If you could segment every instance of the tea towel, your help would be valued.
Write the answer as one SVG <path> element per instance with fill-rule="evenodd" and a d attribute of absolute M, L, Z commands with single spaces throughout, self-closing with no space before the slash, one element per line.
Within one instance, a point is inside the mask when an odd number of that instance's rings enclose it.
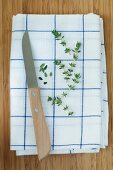
<path fill-rule="evenodd" d="M 22 38 L 25 31 L 28 30 L 31 43 L 38 83 L 41 89 L 41 98 L 44 111 L 49 129 L 51 141 L 51 153 L 57 154 L 68 153 L 97 152 L 108 144 L 108 104 L 107 87 L 106 68 L 105 53 L 103 31 L 103 20 L 97 14 L 84 14 L 56 15 L 45 15 L 19 14 L 13 17 L 12 34 L 11 54 L 10 61 L 10 99 L 11 103 L 10 112 L 11 125 L 10 132 L 10 150 L 16 150 L 17 155 L 27 155 L 37 154 L 36 147 L 36 142 L 34 132 L 32 117 L 29 100 L 27 86 L 22 50 Z M 66 97 L 65 104 L 69 103 L 74 113 L 72 116 L 68 116 L 62 109 L 62 108 L 55 105 L 51 105 L 47 100 L 48 95 L 54 97 L 60 95 L 63 91 L 67 90 L 67 85 L 64 80 L 61 72 L 53 63 L 54 60 L 59 59 L 66 65 L 73 60 L 72 58 L 65 54 L 63 48 L 52 34 L 52 30 L 57 30 L 63 34 L 67 43 L 70 48 L 73 48 L 77 41 L 81 42 L 81 51 L 78 59 L 76 63 L 76 67 L 74 71 L 81 74 L 81 78 L 80 82 L 68 96 Z M 38 78 L 41 74 L 39 68 L 41 63 L 46 63 L 48 66 L 48 72 L 53 71 L 53 76 L 45 78 L 48 83 L 45 86 Z"/>

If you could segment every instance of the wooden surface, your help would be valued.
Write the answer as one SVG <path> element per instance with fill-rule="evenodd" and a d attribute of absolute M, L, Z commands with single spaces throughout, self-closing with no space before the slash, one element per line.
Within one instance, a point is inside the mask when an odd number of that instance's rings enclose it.
<path fill-rule="evenodd" d="M 113 86 L 113 42 L 112 44 L 113 38 L 113 0 L 4 0 L 0 0 L 0 170 L 112 170 L 113 168 L 113 109 L 112 105 L 113 101 L 113 94 L 112 90 Z M 9 96 L 9 65 L 10 49 L 11 27 L 11 21 L 12 15 L 19 13 L 42 13 L 46 14 L 53 13 L 88 13 L 93 12 L 99 14 L 104 18 L 105 34 L 105 44 L 107 56 L 108 85 L 109 89 L 109 106 L 110 112 L 109 135 L 109 146 L 105 150 L 101 150 L 99 154 L 87 154 L 65 155 L 55 155 L 49 156 L 44 160 L 39 163 L 36 156 L 16 157 L 15 152 L 9 151 L 10 131 L 10 121 L 9 117 L 10 113 Z"/>

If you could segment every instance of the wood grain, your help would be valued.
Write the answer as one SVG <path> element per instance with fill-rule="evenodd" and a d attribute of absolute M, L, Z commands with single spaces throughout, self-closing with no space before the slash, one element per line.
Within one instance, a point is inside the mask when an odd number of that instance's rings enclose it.
<path fill-rule="evenodd" d="M 112 170 L 113 168 L 113 103 L 113 94 L 112 90 L 113 84 L 113 42 L 112 44 L 113 38 L 113 0 L 0 0 L 0 93 L 1 91 L 0 100 L 0 170 Z M 99 154 L 87 154 L 65 155 L 52 155 L 43 160 L 39 163 L 37 156 L 30 156 L 16 157 L 15 152 L 10 151 L 9 147 L 10 139 L 10 123 L 9 119 L 10 115 L 9 84 L 9 65 L 10 51 L 11 29 L 12 15 L 19 13 L 35 13 L 52 14 L 56 13 L 60 14 L 77 13 L 89 13 L 92 12 L 99 14 L 104 18 L 105 38 L 105 45 L 107 57 L 108 86 L 109 92 L 109 108 L 110 112 L 109 127 L 109 146 L 105 150 L 101 150 Z"/>
<path fill-rule="evenodd" d="M 3 138 L 4 134 L 3 125 L 3 64 L 2 49 L 2 1 L 0 0 L 0 31 L 1 29 L 0 34 L 0 92 L 1 90 L 0 99 L 0 169 L 4 169 L 4 154 L 3 149 L 4 151 Z"/>
<path fill-rule="evenodd" d="M 36 139 L 38 156 L 39 160 L 41 160 L 49 154 L 51 147 L 50 140 L 50 136 L 49 132 L 45 118 L 45 117 L 42 106 L 41 98 L 40 94 L 40 90 L 37 86 L 37 88 L 29 88 L 29 92 L 30 102 L 32 113 L 33 120 L 34 126 L 35 135 Z"/>

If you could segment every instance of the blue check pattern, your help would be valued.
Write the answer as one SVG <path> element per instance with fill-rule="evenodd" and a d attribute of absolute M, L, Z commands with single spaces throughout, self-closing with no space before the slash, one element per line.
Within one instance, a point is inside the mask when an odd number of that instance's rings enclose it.
<path fill-rule="evenodd" d="M 96 114 L 92 115 L 88 114 L 89 115 L 84 115 L 84 92 L 87 91 L 100 91 L 101 89 L 101 82 L 99 87 L 85 87 L 84 85 L 85 71 L 84 73 L 85 62 L 101 62 L 101 59 L 97 58 L 85 58 L 84 55 L 85 33 L 92 32 L 98 33 L 101 31 L 99 30 L 85 30 L 85 19 L 83 14 L 82 16 L 82 30 L 59 30 L 59 32 L 81 32 L 82 34 L 82 58 L 77 60 L 80 62 L 82 67 L 81 70 L 81 74 L 82 80 L 80 89 L 79 87 L 78 87 L 73 90 L 78 91 L 80 91 L 81 97 L 81 115 L 75 115 L 70 117 L 68 116 L 60 116 L 56 115 L 56 107 L 57 106 L 53 105 L 53 111 L 52 115 L 46 115 L 47 118 L 51 118 L 53 123 L 52 138 L 52 142 L 51 147 L 52 145 L 52 150 L 55 150 L 55 147 L 58 146 L 70 146 L 73 148 L 74 146 L 78 146 L 81 150 L 83 147 L 84 146 L 88 146 L 92 148 L 92 149 L 95 148 L 100 147 L 100 143 L 84 143 L 83 137 L 84 127 L 84 120 L 89 119 L 98 118 L 96 119 L 101 119 L 101 114 Z M 64 144 L 58 145 L 60 144 L 55 144 L 55 123 L 56 119 L 63 119 L 80 119 L 81 124 L 80 133 L 80 142 L 78 143 Z M 19 90 L 24 90 L 24 115 L 15 115 L 11 115 L 11 119 L 14 118 L 24 118 L 24 139 L 23 143 L 18 145 L 18 144 L 11 143 L 11 146 L 16 148 L 22 146 L 25 151 L 26 149 L 26 147 L 28 146 L 33 147 L 33 148 L 37 146 L 35 144 L 31 145 L 26 144 L 26 136 L 27 126 L 26 122 L 28 118 L 29 119 L 33 117 L 28 115 L 27 114 L 27 79 L 25 82 L 25 87 L 10 87 L 11 91 L 16 90 L 17 90 L 19 94 Z M 68 88 L 62 88 L 64 87 L 58 88 L 56 86 L 56 74 L 57 70 L 56 69 L 56 65 L 54 65 L 54 75 L 53 81 L 54 79 L 53 85 L 54 83 L 53 88 L 41 88 L 42 91 L 53 91 L 53 95 L 55 98 L 56 94 L 56 91 L 66 90 Z M 53 30 L 34 30 L 28 29 L 29 21 L 29 15 L 26 15 L 26 29 L 24 30 L 14 30 L 13 29 L 12 34 L 16 32 L 22 32 L 26 31 L 31 32 L 50 32 Z M 56 58 L 56 41 L 54 37 L 54 58 L 52 59 L 47 59 L 49 58 L 42 59 L 40 58 L 34 59 L 34 62 L 41 61 L 47 62 L 49 61 L 53 62 Z M 11 58 L 11 62 L 19 62 L 23 61 L 23 58 L 19 58 L 19 59 L 15 57 L 16 58 Z M 57 15 L 54 15 L 54 29 L 56 29 L 57 17 Z M 68 62 L 69 61 L 73 61 L 70 59 L 62 59 L 62 61 Z M 108 102 L 108 99 L 103 99 L 103 102 Z M 104 73 L 102 74 L 106 74 L 106 70 L 102 72 Z M 102 41 L 101 46 L 104 46 L 104 44 Z"/>

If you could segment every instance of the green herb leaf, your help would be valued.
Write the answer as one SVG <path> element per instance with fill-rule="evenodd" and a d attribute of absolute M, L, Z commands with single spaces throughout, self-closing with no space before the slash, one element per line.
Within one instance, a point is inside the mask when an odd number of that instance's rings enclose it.
<path fill-rule="evenodd" d="M 56 65 L 60 65 L 61 64 L 61 60 L 55 60 L 54 63 Z"/>
<path fill-rule="evenodd" d="M 73 72 L 73 70 L 72 69 L 68 69 L 69 72 Z"/>
<path fill-rule="evenodd" d="M 66 81 L 71 79 L 68 77 L 64 77 L 64 78 Z"/>
<path fill-rule="evenodd" d="M 63 109 L 64 111 L 68 110 L 69 106 L 66 105 Z"/>
<path fill-rule="evenodd" d="M 80 49 L 81 45 L 81 43 L 79 42 L 76 43 L 76 48 L 79 49 Z"/>
<path fill-rule="evenodd" d="M 74 114 L 74 112 L 69 112 L 68 115 L 70 116 Z"/>
<path fill-rule="evenodd" d="M 59 69 L 61 69 L 65 67 L 65 65 L 64 64 L 60 64 Z"/>
<path fill-rule="evenodd" d="M 46 72 L 44 72 L 44 76 L 47 77 L 48 76 Z"/>
<path fill-rule="evenodd" d="M 68 85 L 69 89 L 72 90 L 74 89 L 74 85 Z"/>
<path fill-rule="evenodd" d="M 79 42 L 77 42 L 75 47 L 73 51 L 73 52 L 78 53 L 80 52 L 81 43 Z"/>
<path fill-rule="evenodd" d="M 44 68 L 45 71 L 47 68 L 47 64 Z"/>
<path fill-rule="evenodd" d="M 57 104 L 59 107 L 62 103 L 62 101 L 60 97 L 56 97 L 52 100 L 52 104 Z"/>
<path fill-rule="evenodd" d="M 40 70 L 39 71 L 44 73 L 47 68 L 47 65 L 44 63 L 43 62 L 40 66 Z"/>
<path fill-rule="evenodd" d="M 74 83 L 79 83 L 79 81 L 78 80 L 74 78 L 75 79 L 72 79 Z"/>
<path fill-rule="evenodd" d="M 76 79 L 80 79 L 81 77 L 80 73 L 76 74 L 74 72 L 74 76 Z"/>
<path fill-rule="evenodd" d="M 55 102 L 59 107 L 62 103 L 62 101 L 60 97 L 56 97 L 56 102 Z"/>
<path fill-rule="evenodd" d="M 53 30 L 52 33 L 58 41 L 59 40 L 62 38 L 61 36 L 61 33 L 57 32 L 59 31 Z"/>
<path fill-rule="evenodd" d="M 52 101 L 52 97 L 48 96 L 48 100 L 47 98 L 48 101 Z"/>
<path fill-rule="evenodd" d="M 60 44 L 64 46 L 66 46 L 66 42 L 64 41 L 63 40 Z"/>
<path fill-rule="evenodd" d="M 52 76 L 52 72 L 50 72 L 50 76 Z"/>
<path fill-rule="evenodd" d="M 55 96 L 53 100 L 52 98 L 52 104 L 55 104 L 56 100 L 56 98 Z"/>
<path fill-rule="evenodd" d="M 68 71 L 64 71 L 63 74 L 67 75 L 68 73 Z"/>
<path fill-rule="evenodd" d="M 68 95 L 66 94 L 68 93 L 64 92 L 63 91 L 62 96 L 66 97 Z"/>
<path fill-rule="evenodd" d="M 76 62 L 78 59 L 78 58 L 77 54 L 74 53 L 73 56 L 73 58 Z"/>
<path fill-rule="evenodd" d="M 71 77 L 73 75 L 70 73 L 68 73 L 67 76 Z"/>
<path fill-rule="evenodd" d="M 40 68 L 46 67 L 44 66 L 47 64 L 43 63 L 40 65 Z"/>
<path fill-rule="evenodd" d="M 43 72 L 44 72 L 45 63 L 44 63 L 40 65 L 40 70 L 38 71 Z"/>
<path fill-rule="evenodd" d="M 66 52 L 64 53 L 70 53 L 71 51 L 71 49 L 70 48 L 66 48 L 64 51 Z"/>
<path fill-rule="evenodd" d="M 70 63 L 68 64 L 72 67 L 75 67 L 77 65 L 74 63 Z"/>

